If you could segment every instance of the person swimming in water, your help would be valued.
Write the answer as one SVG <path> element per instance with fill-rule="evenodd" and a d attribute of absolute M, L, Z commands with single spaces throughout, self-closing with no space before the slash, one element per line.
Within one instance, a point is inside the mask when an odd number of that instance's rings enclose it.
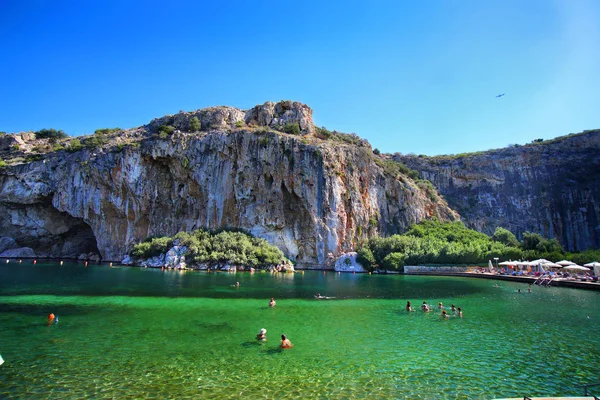
<path fill-rule="evenodd" d="M 259 341 L 264 342 L 267 340 L 266 337 L 266 332 L 267 332 L 265 328 L 262 328 L 259 332 L 259 334 L 257 334 L 256 339 Z"/>
<path fill-rule="evenodd" d="M 52 313 L 51 312 L 48 316 L 48 325 L 52 325 L 50 324 L 54 323 L 55 317 L 56 316 Z"/>
<path fill-rule="evenodd" d="M 443 303 L 441 302 L 439 302 L 438 305 L 438 309 L 444 309 Z"/>
<path fill-rule="evenodd" d="M 426 301 L 425 300 L 421 306 L 422 311 L 426 312 L 430 312 L 429 307 Z"/>
<path fill-rule="evenodd" d="M 409 302 L 408 300 L 406 306 L 406 311 L 413 311 L 411 304 L 410 300 Z"/>
<path fill-rule="evenodd" d="M 274 299 L 275 298 L 271 298 L 269 302 L 269 307 L 275 307 L 276 303 Z"/>
<path fill-rule="evenodd" d="M 281 347 L 285 349 L 286 348 L 290 348 L 293 346 L 290 340 L 288 339 L 287 338 L 285 334 L 282 334 L 281 337 Z"/>
<path fill-rule="evenodd" d="M 442 310 L 441 317 L 445 319 L 449 318 L 448 314 L 447 314 L 446 310 Z"/>
<path fill-rule="evenodd" d="M 456 309 L 458 310 L 458 317 L 462 318 L 463 316 L 462 309 L 460 308 Z"/>
<path fill-rule="evenodd" d="M 451 305 L 451 310 L 454 315 L 456 312 L 456 308 L 454 304 Z"/>

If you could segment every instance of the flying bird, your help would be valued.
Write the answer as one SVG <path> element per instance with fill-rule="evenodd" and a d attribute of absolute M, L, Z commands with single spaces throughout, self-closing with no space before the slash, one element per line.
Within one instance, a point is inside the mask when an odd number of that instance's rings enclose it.
<path fill-rule="evenodd" d="M 505 95 L 504 93 L 497 95 L 494 97 L 499 98 Z"/>

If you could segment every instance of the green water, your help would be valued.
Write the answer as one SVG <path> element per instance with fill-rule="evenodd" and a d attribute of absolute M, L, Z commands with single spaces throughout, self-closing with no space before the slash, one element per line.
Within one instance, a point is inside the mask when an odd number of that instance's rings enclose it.
<path fill-rule="evenodd" d="M 583 390 L 574 386 L 600 380 L 600 292 L 561 288 L 535 288 L 527 294 L 525 284 L 496 281 L 463 278 L 337 274 L 312 271 L 297 274 L 176 272 L 122 267 L 17 263 L 0 264 L 0 353 L 6 362 L 0 366 L 0 398 L 252 398 L 313 398 L 317 399 L 388 398 L 482 398 L 558 395 L 583 395 Z M 441 319 L 438 312 L 404 312 L 405 300 L 411 300 L 416 309 L 421 302 L 455 304 L 464 309 L 464 318 Z M 282 350 L 277 346 L 282 332 L 295 344 L 292 349 Z M 261 345 L 254 339 L 260 328 L 267 328 L 267 342 Z M 45 320 L 50 311 L 59 316 L 59 323 L 48 326 Z M 317 301 L 311 297 L 317 292 L 337 299 Z M 268 308 L 268 298 L 276 297 L 277 307 Z"/>

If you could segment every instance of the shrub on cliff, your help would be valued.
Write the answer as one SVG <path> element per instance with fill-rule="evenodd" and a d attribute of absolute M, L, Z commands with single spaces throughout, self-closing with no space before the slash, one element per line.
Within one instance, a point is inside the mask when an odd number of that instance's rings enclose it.
<path fill-rule="evenodd" d="M 1 157 L 0 159 L 0 168 L 3 168 L 7 166 L 8 165 Z"/>
<path fill-rule="evenodd" d="M 302 132 L 298 123 L 286 123 L 286 124 L 282 126 L 278 129 L 282 131 L 282 132 L 295 135 L 298 135 Z"/>
<path fill-rule="evenodd" d="M 69 141 L 66 147 L 66 150 L 72 152 L 78 151 L 82 149 L 83 147 L 79 139 L 73 139 Z"/>
<path fill-rule="evenodd" d="M 170 125 L 163 125 L 159 127 L 157 132 L 160 139 L 165 139 L 167 138 L 174 133 L 175 129 L 175 127 Z"/>
<path fill-rule="evenodd" d="M 64 131 L 51 128 L 49 129 L 42 129 L 38 131 L 35 132 L 36 139 L 63 139 L 68 137 L 68 136 Z"/>
<path fill-rule="evenodd" d="M 198 118 L 198 117 L 195 116 L 190 119 L 188 128 L 190 132 L 195 132 L 200 131 L 201 127 L 201 124 Z"/>

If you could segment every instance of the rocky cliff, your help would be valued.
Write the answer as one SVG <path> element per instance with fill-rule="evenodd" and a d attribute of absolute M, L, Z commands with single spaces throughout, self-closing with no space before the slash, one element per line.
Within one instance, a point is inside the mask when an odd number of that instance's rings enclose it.
<path fill-rule="evenodd" d="M 437 157 L 394 155 L 394 159 L 419 172 L 420 178 L 429 179 L 469 227 L 490 234 L 499 226 L 510 230 L 520 237 L 524 231 L 539 233 L 546 237 L 557 238 L 565 248 L 572 251 L 600 247 L 600 130 L 594 130 L 542 142 L 473 154 Z"/>
<path fill-rule="evenodd" d="M 10 236 L 21 246 L 29 246 L 40 256 L 72 257 L 97 252 L 106 260 L 121 260 L 134 244 L 150 236 L 169 235 L 202 227 L 212 228 L 231 227 L 243 228 L 281 248 L 289 258 L 301 264 L 325 264 L 329 256 L 353 249 L 357 242 L 376 234 L 385 235 L 403 231 L 411 224 L 432 216 L 445 220 L 458 218 L 445 202 L 390 165 L 390 161 L 372 153 L 370 145 L 354 136 L 318 132 L 313 125 L 311 108 L 297 102 L 268 103 L 249 110 L 219 107 L 161 117 L 140 128 L 117 132 L 87 141 L 86 147 L 80 149 L 68 140 L 34 139 L 27 134 L 8 135 L 0 139 L 1 156 L 10 164 L 0 170 L 0 227 L 3 236 Z"/>

